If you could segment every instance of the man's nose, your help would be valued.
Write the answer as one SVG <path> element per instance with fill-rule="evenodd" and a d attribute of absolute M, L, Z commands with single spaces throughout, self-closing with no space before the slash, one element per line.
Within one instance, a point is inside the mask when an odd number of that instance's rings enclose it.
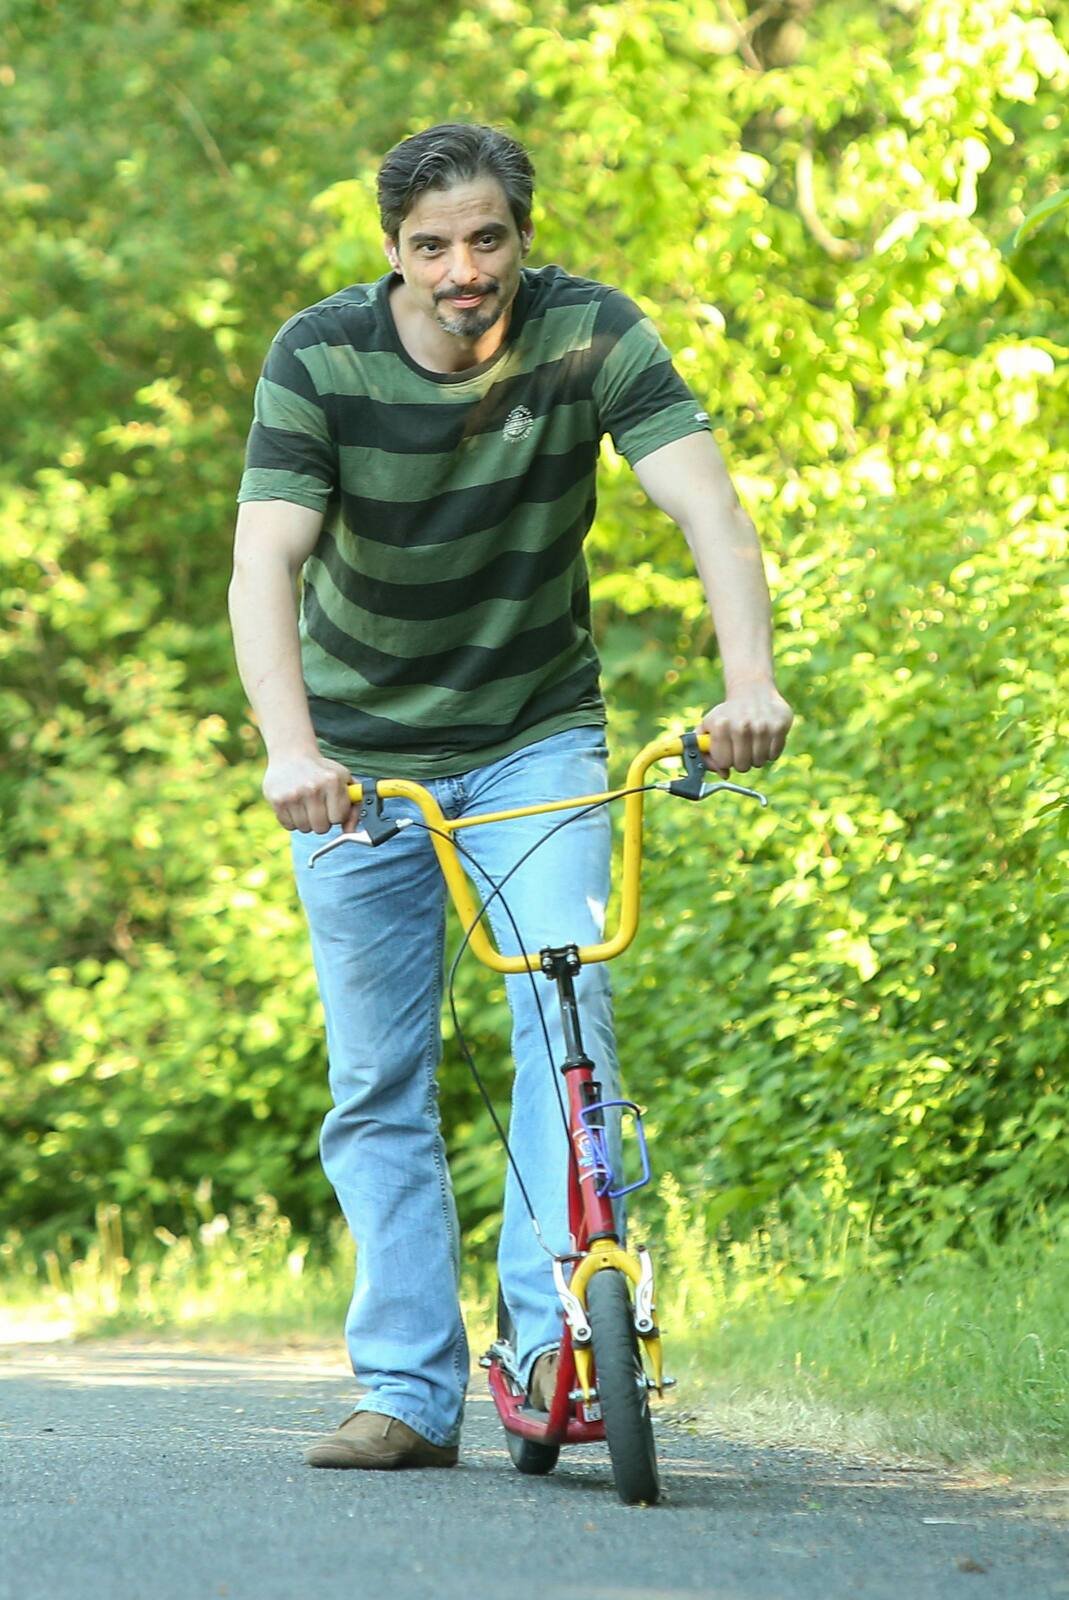
<path fill-rule="evenodd" d="M 450 276 L 459 287 L 475 282 L 479 275 L 479 269 L 471 253 L 467 248 L 461 247 L 454 253 Z"/>

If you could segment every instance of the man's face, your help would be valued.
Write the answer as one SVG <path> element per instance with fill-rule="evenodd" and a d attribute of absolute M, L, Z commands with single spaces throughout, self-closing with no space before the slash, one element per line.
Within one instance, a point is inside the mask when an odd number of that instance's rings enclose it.
<path fill-rule="evenodd" d="M 510 306 L 519 285 L 521 261 L 532 237 L 529 229 L 519 232 L 500 184 L 492 177 L 482 177 L 447 189 L 424 191 L 402 222 L 397 240 L 385 239 L 387 258 L 402 274 L 412 301 L 446 333 L 468 341 L 477 340 L 494 326 Z"/>

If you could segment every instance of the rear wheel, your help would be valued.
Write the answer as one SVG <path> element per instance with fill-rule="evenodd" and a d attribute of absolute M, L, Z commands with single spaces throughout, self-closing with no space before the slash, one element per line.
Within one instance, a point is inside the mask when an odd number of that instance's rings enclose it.
<path fill-rule="evenodd" d="M 557 1465 L 561 1446 L 544 1444 L 506 1430 L 505 1435 L 510 1457 L 517 1470 L 526 1475 L 546 1475 Z M 500 1289 L 498 1295 L 497 1320 L 498 1337 L 515 1347 L 515 1327 Z"/>
<path fill-rule="evenodd" d="M 587 1287 L 587 1306 L 593 1347 L 596 1384 L 617 1493 L 624 1504 L 655 1503 L 661 1495 L 647 1384 L 635 1332 L 628 1279 L 616 1269 L 603 1268 L 592 1275 Z"/>

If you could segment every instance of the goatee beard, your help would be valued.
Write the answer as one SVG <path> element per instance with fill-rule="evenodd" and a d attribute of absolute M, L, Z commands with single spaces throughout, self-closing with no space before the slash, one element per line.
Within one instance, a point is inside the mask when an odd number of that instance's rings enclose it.
<path fill-rule="evenodd" d="M 477 308 L 449 311 L 449 298 L 438 302 L 437 313 L 438 321 L 443 330 L 452 335 L 469 339 L 475 339 L 480 337 L 492 328 L 502 315 L 503 308 L 500 303 L 487 308 Z"/>

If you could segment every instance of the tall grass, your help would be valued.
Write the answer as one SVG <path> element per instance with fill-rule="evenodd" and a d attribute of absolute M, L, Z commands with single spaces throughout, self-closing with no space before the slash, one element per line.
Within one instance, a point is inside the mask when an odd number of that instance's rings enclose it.
<path fill-rule="evenodd" d="M 245 1337 L 323 1338 L 336 1331 L 352 1284 L 353 1246 L 341 1224 L 324 1247 L 313 1251 L 308 1240 L 295 1237 L 290 1223 L 270 1196 L 261 1196 L 254 1209 L 239 1208 L 231 1217 L 213 1211 L 210 1182 L 197 1190 L 196 1203 L 202 1219 L 191 1231 L 177 1236 L 163 1227 L 128 1242 L 119 1206 L 98 1205 L 94 1238 L 80 1250 L 66 1237 L 39 1255 L 28 1250 L 17 1235 L 0 1242 L 0 1307 L 17 1330 L 30 1310 L 36 1310 L 38 1324 L 52 1322 L 79 1337 L 135 1331 L 151 1334 Z"/>
<path fill-rule="evenodd" d="M 978 1232 L 968 1253 L 948 1251 L 904 1269 L 894 1267 L 871 1234 L 858 1232 L 850 1218 L 825 1216 L 809 1237 L 773 1225 L 740 1242 L 712 1241 L 671 1180 L 661 1187 L 666 1207 L 667 1274 L 663 1274 L 665 1321 L 682 1331 L 673 1344 L 685 1361 L 690 1399 L 709 1421 L 750 1437 L 896 1454 L 1004 1471 L 1069 1470 L 1069 1218 L 1037 1221 L 998 1243 Z"/>
<path fill-rule="evenodd" d="M 760 1442 L 783 1442 L 1016 1473 L 1064 1471 L 1069 1464 L 1069 1221 L 1037 1223 L 1008 1241 L 977 1240 L 974 1249 L 895 1270 L 871 1237 L 835 1215 L 817 1220 L 809 1237 L 772 1225 L 739 1242 L 712 1237 L 671 1179 L 661 1186 L 665 1228 L 657 1245 L 659 1318 L 665 1331 L 668 1367 L 681 1378 L 674 1403 L 675 1418 Z M 118 1208 L 100 1207 L 94 1240 L 79 1253 L 65 1242 L 37 1257 L 13 1236 L 0 1245 L 0 1301 L 10 1316 L 30 1307 L 79 1336 L 135 1331 L 174 1337 L 334 1342 L 342 1355 L 341 1327 L 352 1279 L 352 1249 L 342 1228 L 318 1251 L 297 1237 L 269 1197 L 230 1218 L 214 1213 L 207 1186 L 198 1197 L 202 1221 L 186 1236 L 161 1230 L 127 1244 Z M 473 1268 L 464 1287 L 473 1351 L 490 1337 L 494 1287 L 488 1270 Z"/>

